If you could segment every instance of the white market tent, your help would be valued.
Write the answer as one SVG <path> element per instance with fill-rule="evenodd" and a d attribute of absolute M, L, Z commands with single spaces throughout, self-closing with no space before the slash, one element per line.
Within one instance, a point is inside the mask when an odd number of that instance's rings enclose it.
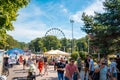
<path fill-rule="evenodd" d="M 61 56 L 59 55 L 66 56 L 70 56 L 70 53 L 65 52 L 58 50 L 51 50 L 49 51 L 44 53 L 44 55 L 54 55 Z"/>

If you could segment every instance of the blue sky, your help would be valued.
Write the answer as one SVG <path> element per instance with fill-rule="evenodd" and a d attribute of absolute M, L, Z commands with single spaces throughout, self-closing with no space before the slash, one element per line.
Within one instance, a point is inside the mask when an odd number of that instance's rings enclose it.
<path fill-rule="evenodd" d="M 72 35 L 70 19 L 73 19 L 75 21 L 73 25 L 74 29 L 73 28 L 74 38 L 78 39 L 85 36 L 86 35 L 82 30 L 81 32 L 80 28 L 83 27 L 83 22 L 81 20 L 81 16 L 83 12 L 87 12 L 85 13 L 89 15 L 94 15 L 94 11 L 101 12 L 103 12 L 103 7 L 102 2 L 105 0 L 31 0 L 27 7 L 20 9 L 18 13 L 20 15 L 17 18 L 16 22 L 13 22 L 13 24 L 15 28 L 13 31 L 9 31 L 8 34 L 10 34 L 15 39 L 21 42 L 29 42 L 34 39 L 38 37 L 44 37 L 46 32 L 50 29 L 53 28 L 60 28 L 58 29 L 62 30 L 66 37 L 67 38 L 71 39 L 71 35 Z M 56 34 L 59 34 L 59 32 L 56 32 Z"/>

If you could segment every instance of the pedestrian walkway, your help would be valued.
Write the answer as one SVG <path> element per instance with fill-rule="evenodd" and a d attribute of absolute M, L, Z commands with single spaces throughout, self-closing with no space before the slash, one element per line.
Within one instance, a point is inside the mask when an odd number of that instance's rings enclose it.
<path fill-rule="evenodd" d="M 24 71 L 22 65 L 14 65 L 16 66 L 12 66 L 14 67 L 9 69 L 10 73 L 7 79 L 8 80 L 17 80 L 15 79 L 20 80 L 26 80 L 28 71 L 28 68 L 25 70 Z M 39 74 L 39 70 L 37 68 L 36 75 L 36 80 L 58 80 L 57 77 L 57 71 L 54 71 L 54 67 L 53 66 L 49 66 L 48 71 L 48 75 L 43 75 L 42 78 Z M 83 69 L 80 73 L 81 79 L 82 80 L 84 80 L 84 73 Z M 87 77 L 86 76 L 86 80 L 88 80 L 88 77 Z M 44 73 L 44 72 L 43 71 L 43 73 Z M 87 75 L 88 76 L 88 73 Z"/>
<path fill-rule="evenodd" d="M 25 70 L 24 71 L 22 65 L 14 65 L 16 66 L 12 66 L 14 67 L 9 69 L 10 73 L 7 79 L 8 80 L 17 80 L 15 79 L 20 80 L 26 80 L 27 76 L 28 69 L 27 71 L 27 69 Z M 54 67 L 53 66 L 49 66 L 48 73 L 48 75 L 42 76 L 43 77 L 39 76 L 39 73 L 37 69 L 36 76 L 36 80 L 57 80 L 57 73 L 58 72 L 54 71 Z"/>

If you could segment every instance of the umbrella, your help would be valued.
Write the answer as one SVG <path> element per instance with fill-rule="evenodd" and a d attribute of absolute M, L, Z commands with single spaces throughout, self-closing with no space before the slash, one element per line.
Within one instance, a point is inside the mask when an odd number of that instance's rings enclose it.
<path fill-rule="evenodd" d="M 11 54 L 16 54 L 14 55 L 20 54 L 24 54 L 24 51 L 22 49 L 14 48 L 12 49 L 7 51 L 6 54 L 10 55 Z"/>

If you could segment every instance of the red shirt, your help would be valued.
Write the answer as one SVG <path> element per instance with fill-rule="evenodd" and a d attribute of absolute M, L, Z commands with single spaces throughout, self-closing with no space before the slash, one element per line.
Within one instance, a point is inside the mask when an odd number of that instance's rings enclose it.
<path fill-rule="evenodd" d="M 77 71 L 77 67 L 74 63 L 73 65 L 67 64 L 65 68 L 66 69 L 68 70 L 71 78 L 72 78 L 73 73 Z M 68 75 L 68 73 L 65 73 L 66 78 Z"/>

